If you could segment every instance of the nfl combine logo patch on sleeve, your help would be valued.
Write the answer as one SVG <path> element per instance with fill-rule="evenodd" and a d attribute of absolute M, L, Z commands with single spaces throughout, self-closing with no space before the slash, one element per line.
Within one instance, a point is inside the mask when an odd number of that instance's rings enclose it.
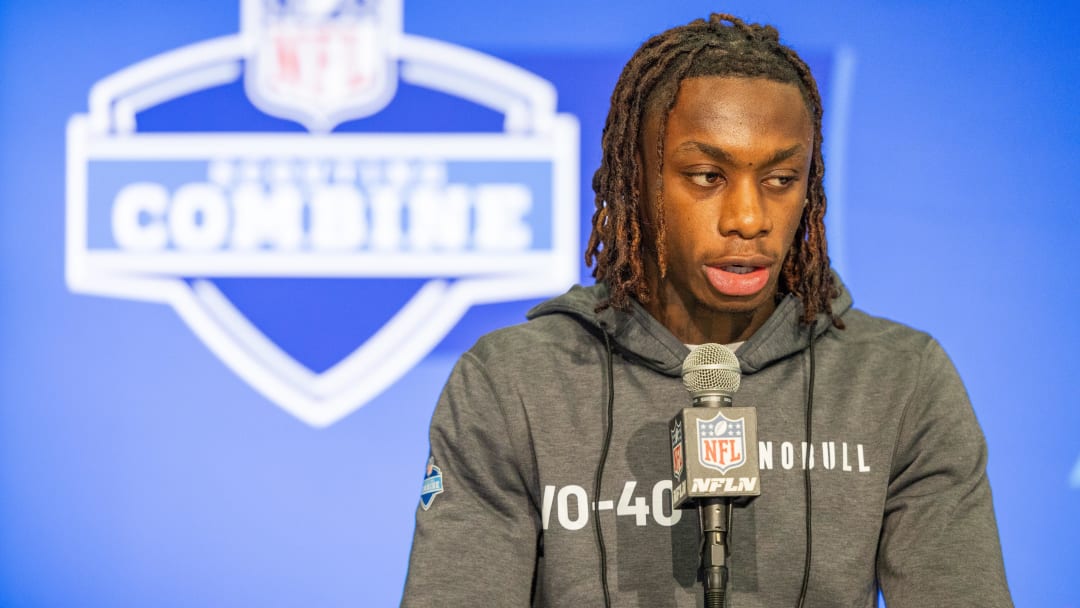
<path fill-rule="evenodd" d="M 440 468 L 434 464 L 434 457 L 429 457 L 422 487 L 421 499 L 421 505 L 425 511 L 429 509 L 435 498 L 439 494 L 443 493 L 443 480 Z"/>

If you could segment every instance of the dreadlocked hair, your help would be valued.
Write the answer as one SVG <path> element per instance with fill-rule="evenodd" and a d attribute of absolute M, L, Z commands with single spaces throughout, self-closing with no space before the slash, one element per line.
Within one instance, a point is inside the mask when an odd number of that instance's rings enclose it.
<path fill-rule="evenodd" d="M 592 220 L 592 230 L 585 254 L 586 265 L 594 266 L 593 277 L 609 286 L 609 297 L 604 306 L 627 309 L 631 297 L 647 303 L 652 296 L 646 280 L 644 256 L 654 250 L 661 278 L 666 274 L 666 228 L 663 194 L 663 144 L 668 116 L 675 104 L 680 82 L 687 78 L 703 76 L 727 76 L 765 79 L 798 86 L 814 125 L 814 140 L 806 204 L 789 253 L 782 266 L 779 293 L 795 295 L 804 305 L 801 321 L 808 326 L 823 311 L 838 329 L 844 325 L 831 311 L 831 301 L 840 291 L 830 270 L 824 223 L 826 204 L 822 151 L 822 102 L 809 67 L 793 50 L 780 43 L 778 30 L 770 25 L 749 24 L 728 14 L 712 14 L 708 20 L 701 19 L 656 35 L 643 44 L 625 66 L 614 89 L 602 139 L 602 161 L 592 180 L 596 207 Z M 646 170 L 657 172 L 655 243 L 643 242 L 642 178 Z M 642 133 L 647 113 L 658 112 L 657 167 L 642 167 Z"/>

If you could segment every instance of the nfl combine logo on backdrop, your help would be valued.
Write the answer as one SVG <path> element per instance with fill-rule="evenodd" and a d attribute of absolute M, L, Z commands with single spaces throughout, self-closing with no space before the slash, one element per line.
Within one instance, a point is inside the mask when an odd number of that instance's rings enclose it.
<path fill-rule="evenodd" d="M 241 33 L 189 45 L 139 62 L 99 81 L 90 91 L 88 114 L 73 116 L 68 125 L 66 268 L 68 286 L 75 292 L 166 303 L 225 364 L 273 402 L 312 426 L 330 425 L 378 395 L 424 358 L 472 305 L 556 295 L 577 281 L 578 127 L 575 117 L 556 113 L 556 92 L 549 82 L 504 61 L 447 43 L 403 33 L 401 0 L 242 0 Z M 317 351 L 291 328 L 319 320 L 289 315 L 282 305 L 297 300 L 320 312 L 344 309 L 341 320 L 378 319 L 345 343 Z M 444 123 L 418 133 L 412 119 L 440 115 L 439 100 L 497 111 L 503 120 L 494 130 L 446 130 Z M 391 111 L 406 91 L 429 91 L 421 109 L 411 108 L 401 128 L 363 128 Z"/>

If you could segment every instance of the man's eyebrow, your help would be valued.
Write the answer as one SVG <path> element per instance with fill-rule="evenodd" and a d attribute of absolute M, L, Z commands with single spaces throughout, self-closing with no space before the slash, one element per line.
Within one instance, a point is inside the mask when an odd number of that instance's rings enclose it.
<path fill-rule="evenodd" d="M 735 165 L 735 159 L 727 152 L 721 148 L 703 142 L 695 141 L 688 141 L 679 145 L 675 150 L 682 151 L 697 151 L 718 160 L 722 160 Z"/>
<path fill-rule="evenodd" d="M 733 156 L 722 148 L 698 141 L 688 141 L 679 145 L 676 149 L 680 151 L 699 151 L 715 159 L 724 161 L 731 164 L 737 164 Z M 805 146 L 801 143 L 798 143 L 790 147 L 778 151 L 762 164 L 762 166 L 769 166 L 783 161 L 803 151 Z"/>

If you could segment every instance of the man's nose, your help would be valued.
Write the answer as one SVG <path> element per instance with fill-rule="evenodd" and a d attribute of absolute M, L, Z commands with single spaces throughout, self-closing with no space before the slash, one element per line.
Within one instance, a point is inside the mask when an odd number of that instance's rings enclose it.
<path fill-rule="evenodd" d="M 720 234 L 724 236 L 738 236 L 745 239 L 751 239 L 768 232 L 771 228 L 771 221 L 767 215 L 766 202 L 759 184 L 755 181 L 741 180 L 733 183 L 725 192 L 720 204 L 718 227 Z"/>

